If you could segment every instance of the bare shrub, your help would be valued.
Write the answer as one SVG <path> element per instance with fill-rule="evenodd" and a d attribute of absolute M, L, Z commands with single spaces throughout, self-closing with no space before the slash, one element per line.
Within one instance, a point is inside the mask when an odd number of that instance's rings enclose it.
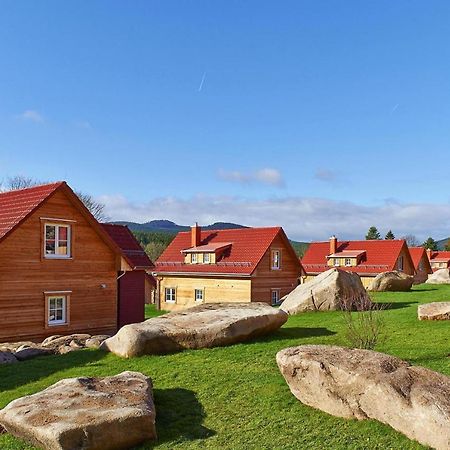
<path fill-rule="evenodd" d="M 386 328 L 384 319 L 382 312 L 389 306 L 386 304 L 373 303 L 368 295 L 363 296 L 347 299 L 341 302 L 341 308 L 343 315 L 345 326 L 345 337 L 351 347 L 363 349 L 373 350 L 378 343 L 382 343 L 386 338 Z"/>

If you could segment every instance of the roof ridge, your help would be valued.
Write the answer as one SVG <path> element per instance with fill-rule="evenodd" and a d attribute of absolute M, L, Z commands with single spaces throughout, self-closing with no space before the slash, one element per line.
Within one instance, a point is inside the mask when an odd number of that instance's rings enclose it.
<path fill-rule="evenodd" d="M 7 191 L 0 191 L 0 195 L 10 194 L 13 193 L 17 193 L 34 189 L 36 189 L 44 187 L 48 187 L 53 186 L 58 187 L 64 184 L 68 184 L 64 181 L 59 181 L 55 182 L 51 182 L 27 187 L 19 189 L 11 189 Z"/>

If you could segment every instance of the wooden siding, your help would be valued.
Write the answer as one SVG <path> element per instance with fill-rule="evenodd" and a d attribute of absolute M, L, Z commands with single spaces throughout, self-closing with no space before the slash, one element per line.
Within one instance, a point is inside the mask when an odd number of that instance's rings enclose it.
<path fill-rule="evenodd" d="M 78 209 L 74 207 L 63 192 L 58 191 L 5 239 L 0 245 L 0 341 L 32 339 L 41 339 L 50 335 L 78 332 L 99 333 L 114 333 L 117 326 L 117 257 L 98 235 Z M 72 220 L 72 257 L 68 259 L 45 259 L 43 251 L 43 217 Z M 70 291 L 70 324 L 46 327 L 45 291 Z"/>
<path fill-rule="evenodd" d="M 163 276 L 159 283 L 160 308 L 168 311 L 184 309 L 190 307 L 203 303 L 232 302 L 251 302 L 251 282 L 249 278 L 243 279 L 219 277 L 215 278 L 203 277 Z M 165 302 L 165 288 L 176 288 L 176 303 L 169 303 Z M 195 289 L 204 289 L 204 298 L 203 302 L 196 302 L 194 298 Z"/>
<path fill-rule="evenodd" d="M 252 301 L 257 302 L 264 302 L 271 303 L 271 293 L 273 289 L 280 289 L 280 298 L 291 292 L 299 284 L 300 270 L 300 265 L 294 252 L 289 251 L 286 243 L 280 234 L 274 240 L 269 248 L 266 252 L 252 275 L 251 296 Z M 272 270 L 272 250 L 281 250 L 281 267 L 277 270 Z"/>

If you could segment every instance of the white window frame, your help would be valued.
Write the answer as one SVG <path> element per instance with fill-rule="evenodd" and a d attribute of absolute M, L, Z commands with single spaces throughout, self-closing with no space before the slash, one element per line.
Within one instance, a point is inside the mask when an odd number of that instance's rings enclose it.
<path fill-rule="evenodd" d="M 196 253 L 192 253 L 191 256 L 191 263 L 194 264 L 198 263 L 198 254 Z"/>
<path fill-rule="evenodd" d="M 281 270 L 281 250 L 272 250 L 271 255 L 271 269 L 274 270 Z M 278 259 L 276 259 L 275 255 L 278 255 Z M 276 263 L 277 261 L 277 265 Z"/>
<path fill-rule="evenodd" d="M 271 289 L 271 305 L 273 306 L 278 304 L 280 300 L 280 289 Z M 276 294 L 275 297 L 276 297 L 276 301 L 274 301 L 274 294 Z"/>
<path fill-rule="evenodd" d="M 404 269 L 404 259 L 403 255 L 400 255 L 397 262 L 397 268 L 399 271 L 403 271 Z"/>
<path fill-rule="evenodd" d="M 164 294 L 164 298 L 166 303 L 176 303 L 176 288 L 172 287 L 166 287 L 165 290 Z"/>
<path fill-rule="evenodd" d="M 44 232 L 43 247 L 44 257 L 48 259 L 71 259 L 71 225 L 55 223 L 47 222 L 44 225 Z M 46 245 L 47 241 L 47 227 L 55 227 L 55 253 L 47 253 Z M 67 228 L 67 254 L 58 254 L 59 244 L 59 228 Z"/>
<path fill-rule="evenodd" d="M 203 256 L 203 263 L 205 264 L 209 264 L 211 260 L 210 256 L 212 256 L 208 253 L 204 253 Z"/>
<path fill-rule="evenodd" d="M 204 300 L 204 289 L 200 288 L 196 288 L 195 290 L 194 288 L 194 298 L 195 302 L 203 302 Z M 201 295 L 201 297 L 199 299 L 198 294 L 199 292 Z"/>
<path fill-rule="evenodd" d="M 345 258 L 345 266 L 347 267 L 351 267 L 352 263 L 351 258 Z"/>
<path fill-rule="evenodd" d="M 334 265 L 335 267 L 339 267 L 341 266 L 340 262 L 340 258 L 334 258 Z"/>
<path fill-rule="evenodd" d="M 47 301 L 47 326 L 53 326 L 66 325 L 68 322 L 67 317 L 68 319 L 68 310 L 67 312 L 68 302 L 67 295 L 61 294 L 57 295 L 48 295 L 46 299 Z M 51 310 L 52 310 L 51 306 L 52 300 L 62 300 L 62 304 L 61 308 L 53 308 L 53 310 L 62 310 L 62 319 L 58 320 L 50 320 L 51 314 Z"/>

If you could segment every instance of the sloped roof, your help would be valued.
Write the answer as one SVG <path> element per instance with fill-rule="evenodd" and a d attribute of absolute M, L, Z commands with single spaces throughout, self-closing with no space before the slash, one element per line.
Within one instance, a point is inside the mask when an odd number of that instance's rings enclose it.
<path fill-rule="evenodd" d="M 154 267 L 153 263 L 142 248 L 137 240 L 128 227 L 124 225 L 108 224 L 101 224 L 103 228 L 117 245 L 121 250 L 123 256 L 130 266 L 134 269 L 150 269 Z"/>
<path fill-rule="evenodd" d="M 345 267 L 345 271 L 360 273 L 377 274 L 382 272 L 394 270 L 396 262 L 402 249 L 406 244 L 404 240 L 366 240 L 362 241 L 349 241 L 337 242 L 336 254 L 346 251 L 358 251 L 365 250 L 365 255 L 361 258 L 361 263 L 354 267 Z M 307 273 L 320 273 L 330 269 L 327 263 L 327 257 L 330 253 L 330 244 L 328 240 L 325 242 L 314 242 L 310 244 L 302 260 L 302 265 Z"/>
<path fill-rule="evenodd" d="M 431 254 L 431 261 L 442 261 L 442 262 L 450 260 L 450 251 L 433 251 Z"/>
<path fill-rule="evenodd" d="M 207 245 L 213 247 L 215 243 L 231 243 L 231 247 L 227 248 L 221 255 L 215 264 L 185 264 L 182 251 L 191 248 L 191 232 L 180 232 L 166 249 L 156 262 L 156 272 L 161 273 L 220 274 L 228 274 L 251 275 L 275 238 L 281 233 L 287 244 L 287 248 L 292 252 L 294 260 L 299 262 L 284 232 L 281 227 L 271 227 L 269 228 L 249 228 L 201 231 L 201 245 Z"/>
<path fill-rule="evenodd" d="M 0 193 L 0 241 L 5 237 L 31 214 L 61 186 L 66 184 L 63 181 L 54 183 Z"/>
<path fill-rule="evenodd" d="M 426 261 L 428 271 L 430 272 L 431 271 L 431 267 L 429 262 L 425 248 L 421 247 L 409 247 L 409 250 L 414 266 L 415 269 L 418 270 L 420 261 L 423 259 Z"/>

